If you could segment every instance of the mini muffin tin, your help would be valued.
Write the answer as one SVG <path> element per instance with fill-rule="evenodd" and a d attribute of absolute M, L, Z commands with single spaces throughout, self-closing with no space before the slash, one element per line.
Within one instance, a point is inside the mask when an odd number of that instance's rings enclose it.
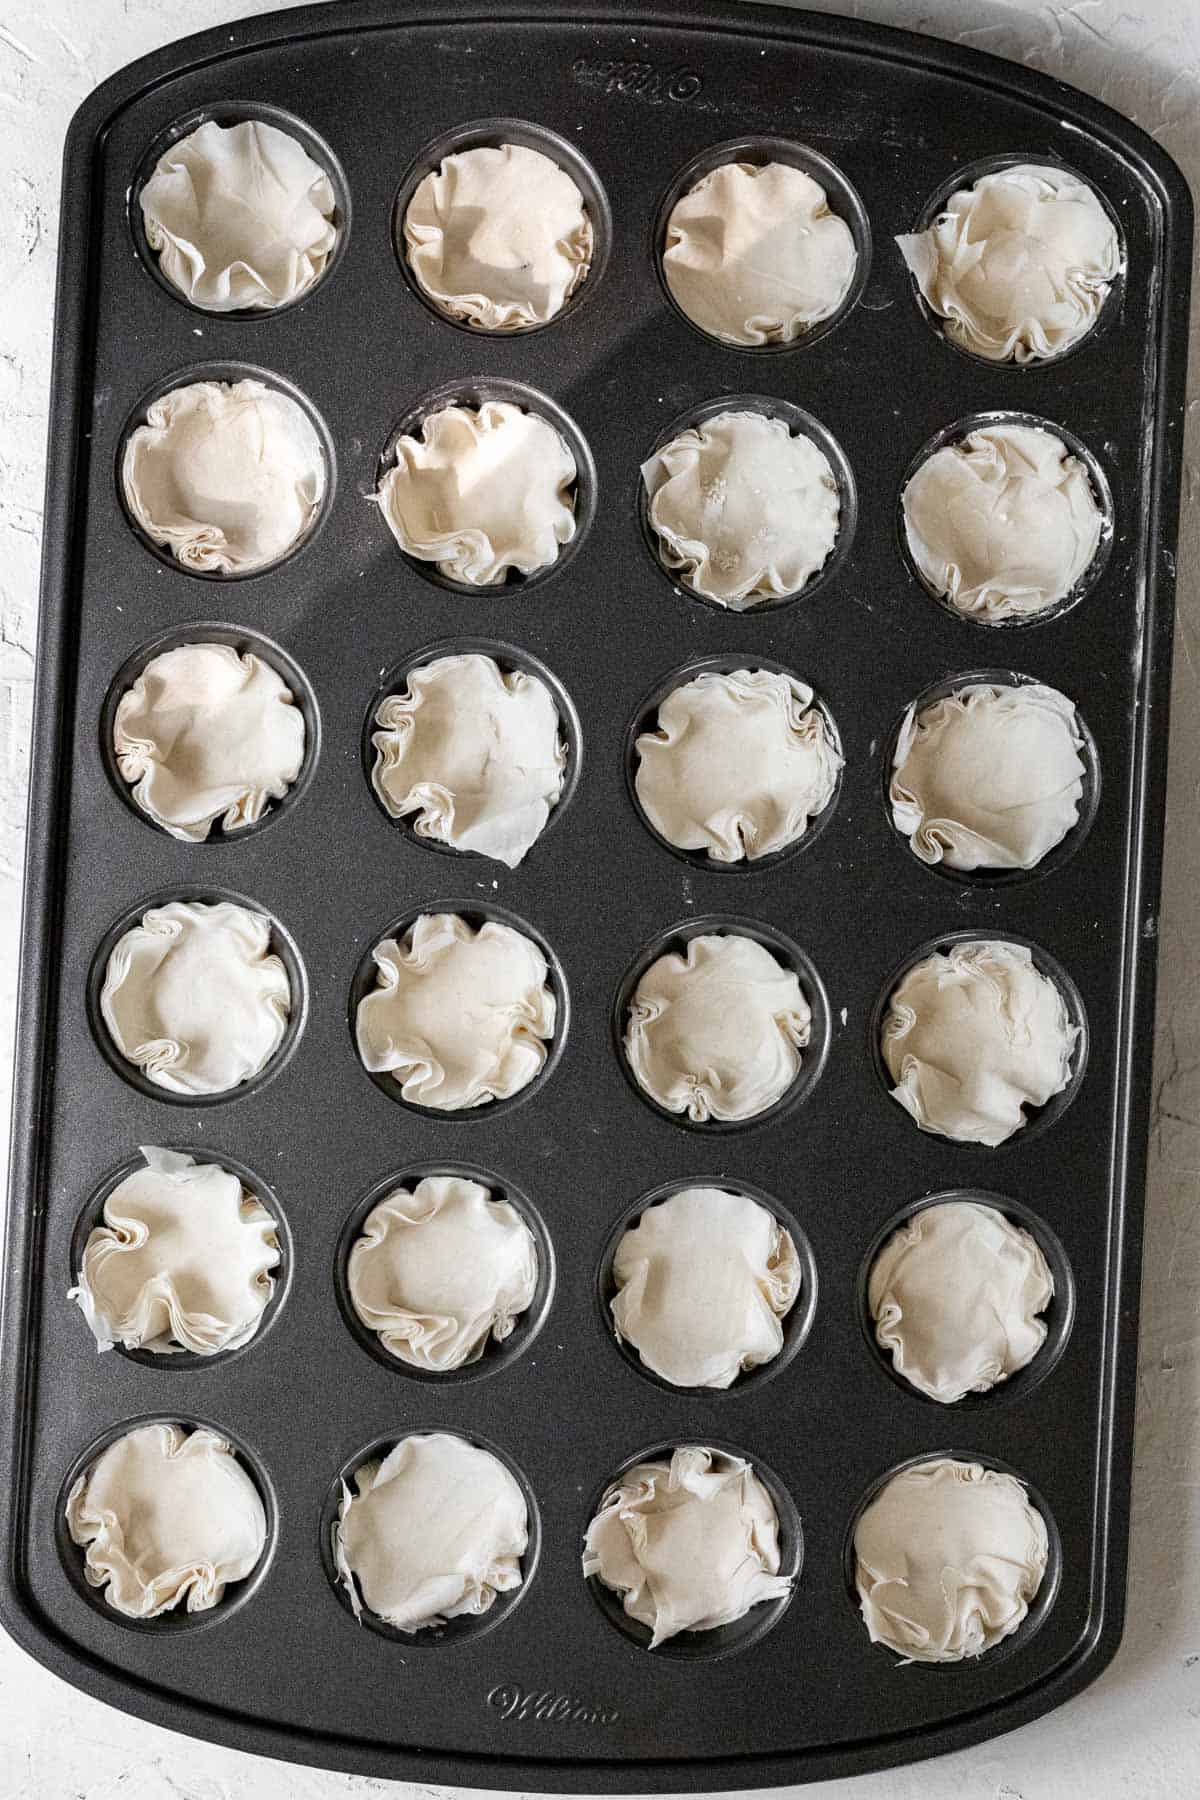
<path fill-rule="evenodd" d="M 66 159 L 3 1350 L 3 1618 L 20 1642 L 68 1680 L 135 1714 L 248 1749 L 382 1776 L 550 1791 L 711 1791 L 843 1775 L 973 1743 L 1046 1711 L 1091 1681 L 1115 1653 L 1122 1626 L 1191 217 L 1186 185 L 1158 145 L 1106 108 L 1034 73 L 960 48 L 838 19 L 734 4 L 487 0 L 361 0 L 224 27 L 158 53 L 107 82 L 76 117 Z M 957 617 L 922 590 L 898 543 L 899 491 L 916 455 L 948 429 L 996 411 L 1035 416 L 1088 450 L 1112 495 L 1111 545 L 1075 604 L 1012 632 Z M 85 1226 L 142 1144 L 163 1144 L 234 1167 L 285 1224 L 280 1290 L 256 1339 L 216 1360 L 100 1355 L 68 1295 Z M 996 667 L 1058 687 L 1079 705 L 1094 744 L 1088 830 L 1029 879 L 944 879 L 915 859 L 880 804 L 904 707 Z M 1013 158 L 1070 165 L 1118 219 L 1129 263 L 1092 335 L 1060 362 L 1014 368 L 958 352 L 923 307 L 893 241 L 955 184 Z M 702 603 L 665 578 L 646 541 L 639 467 L 670 428 L 747 397 L 816 419 L 844 457 L 843 536 L 828 569 L 794 600 L 737 614 Z M 548 671 L 568 698 L 569 776 L 551 825 L 516 870 L 426 845 L 384 815 L 369 782 L 372 711 L 414 663 L 459 647 Z M 836 796 L 798 853 L 728 870 L 673 853 L 647 829 L 630 792 L 631 743 L 652 695 L 699 669 L 764 666 L 806 681 L 834 721 L 846 761 Z M 252 374 L 300 395 L 320 422 L 330 475 L 322 517 L 290 557 L 221 588 L 165 559 L 130 528 L 117 481 L 124 437 L 165 386 Z M 891 981 L 916 956 L 961 937 L 1011 937 L 1068 978 L 1088 1050 L 1079 1080 L 998 1152 L 922 1135 L 884 1088 L 875 1038 Z M 941 1453 L 1014 1469 L 1046 1511 L 1052 1561 L 1032 1615 L 1009 1641 L 970 1666 L 906 1667 L 867 1639 L 852 1593 L 854 1520 L 883 1477 Z M 476 1624 L 410 1638 L 357 1624 L 329 1578 L 339 1475 L 409 1431 L 455 1430 L 498 1451 L 525 1485 L 532 1533 L 524 1586 Z M 514 1100 L 451 1116 L 408 1105 L 360 1066 L 352 1024 L 375 944 L 422 909 L 514 921 L 548 949 L 561 1012 L 544 1074 Z M 640 1205 L 690 1182 L 728 1182 L 798 1226 L 807 1281 L 777 1364 L 721 1393 L 674 1390 L 636 1368 L 604 1318 L 614 1230 Z M 605 1487 L 629 1463 L 689 1441 L 746 1454 L 777 1493 L 793 1595 L 739 1623 L 650 1652 L 580 1572 L 581 1536 Z M 207 1424 L 231 1440 L 264 1494 L 270 1531 L 264 1562 L 211 1613 L 132 1627 L 88 1588 L 62 1519 L 69 1483 L 113 1436 L 152 1417 Z M 461 1168 L 515 1199 L 551 1244 L 537 1301 L 511 1339 L 456 1378 L 422 1377 L 371 1352 L 347 1319 L 343 1257 L 365 1206 L 402 1181 Z M 982 1194 L 1038 1234 L 1060 1278 L 1049 1343 L 1029 1370 L 979 1403 L 942 1409 L 892 1378 L 864 1334 L 865 1258 L 902 1213 L 935 1195 Z M 164 287 L 141 234 L 137 190 L 163 146 L 204 119 L 266 118 L 297 134 L 332 176 L 343 237 L 322 281 L 282 312 L 211 316 Z M 96 1007 L 108 947 L 155 900 L 236 898 L 270 915 L 296 997 L 287 1042 L 258 1079 L 230 1095 L 192 1102 L 154 1088 L 112 1053 Z M 441 401 L 512 395 L 568 426 L 580 463 L 579 532 L 552 570 L 498 589 L 462 589 L 402 556 L 370 497 L 391 443 Z M 598 232 L 593 272 L 547 328 L 493 336 L 450 323 L 416 295 L 396 256 L 397 199 L 447 147 L 508 140 L 568 144 Z M 200 636 L 255 650 L 291 681 L 310 732 L 301 780 L 258 827 L 188 846 L 151 827 L 124 796 L 108 742 L 116 698 L 152 654 Z M 655 239 L 679 184 L 727 155 L 769 161 L 783 143 L 802 165 L 833 164 L 830 195 L 859 242 L 860 277 L 839 316 L 790 346 L 739 351 L 700 334 L 666 298 Z M 623 1067 L 618 997 L 652 954 L 706 925 L 761 935 L 797 966 L 815 1014 L 799 1088 L 761 1120 L 689 1129 L 647 1103 Z"/>

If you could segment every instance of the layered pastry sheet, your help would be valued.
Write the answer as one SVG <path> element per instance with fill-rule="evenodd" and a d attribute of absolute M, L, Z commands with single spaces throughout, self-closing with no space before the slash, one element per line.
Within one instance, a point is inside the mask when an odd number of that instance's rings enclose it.
<path fill-rule="evenodd" d="M 481 1617 L 502 1596 L 520 1587 L 523 1577 L 521 1560 L 528 1543 L 528 1514 L 522 1489 L 506 1465 L 489 1451 L 453 1433 L 435 1432 L 407 1434 L 382 1456 L 363 1463 L 353 1472 L 353 1490 L 345 1481 L 332 1539 L 338 1575 L 356 1616 L 367 1612 L 398 1631 L 409 1633 L 438 1628 L 453 1620 Z"/>
<path fill-rule="evenodd" d="M 399 1362 L 427 1372 L 449 1372 L 479 1360 L 491 1343 L 503 1343 L 533 1301 L 539 1274 L 538 1248 L 528 1223 L 509 1201 L 495 1197 L 487 1186 L 464 1175 L 427 1175 L 410 1186 L 397 1186 L 371 1209 L 349 1254 L 346 1279 L 350 1299 L 359 1320 Z"/>
<path fill-rule="evenodd" d="M 607 1488 L 585 1534 L 582 1572 L 619 1596 L 625 1616 L 648 1630 L 650 1650 L 683 1632 L 702 1633 L 735 1624 L 757 1606 L 788 1597 L 794 1578 L 782 1572 L 779 1519 L 768 1489 L 746 1459 L 700 1446 L 681 1446 L 666 1456 L 632 1466 Z"/>
<path fill-rule="evenodd" d="M 1075 346 L 1094 328 L 1111 287 L 1123 265 L 1117 229 L 1091 186 L 1064 168 L 1016 162 L 983 175 L 970 186 L 952 193 L 931 225 L 921 233 L 900 235 L 896 242 L 930 310 L 945 320 L 946 335 L 961 347 L 989 361 L 1027 363 L 1058 357 Z"/>
<path fill-rule="evenodd" d="M 505 143 L 467 148 L 449 154 L 417 185 L 403 217 L 403 239 L 408 265 L 421 291 L 445 316 L 485 331 L 514 332 L 545 324 L 555 317 L 590 271 L 594 245 L 594 229 L 577 183 L 550 156 L 528 146 Z"/>
<path fill-rule="evenodd" d="M 849 224 L 830 207 L 826 191 L 806 170 L 779 162 L 755 163 L 736 161 L 722 164 L 700 178 L 675 204 L 666 222 L 661 264 L 668 288 L 681 310 L 701 329 L 729 345 L 747 347 L 789 344 L 840 309 L 854 280 L 858 254 Z"/>
<path fill-rule="evenodd" d="M 997 1147 L 1027 1124 L 1026 1108 L 1040 1108 L 1069 1085 L 1079 1032 L 1060 986 L 1038 967 L 1028 946 L 1001 939 L 956 942 L 947 951 L 937 950 L 910 968 L 890 996 L 881 1027 L 881 1050 L 895 1098 L 921 1130 L 962 1142 Z"/>
<path fill-rule="evenodd" d="M 855 1577 L 862 1617 L 872 1641 L 885 1645 L 907 1661 L 951 1663 L 984 1654 L 1015 1632 L 1024 1621 L 1046 1574 L 1049 1550 L 1046 1523 L 1019 1478 L 994 1468 L 944 1457 L 910 1465 L 889 1479 L 859 1519 L 854 1532 Z"/>
<path fill-rule="evenodd" d="M 66 1519 L 72 1540 L 82 1549 L 84 1578 L 112 1609 L 130 1619 L 147 1621 L 179 1607 L 189 1613 L 206 1612 L 221 1603 L 229 1586 L 245 1579 L 260 1561 L 267 1544 L 267 1519 L 258 1489 L 228 1442 L 207 1428 L 186 1429 L 171 1423 L 151 1422 L 114 1439 L 72 1485 L 66 1501 Z"/>
<path fill-rule="evenodd" d="M 411 818 L 417 836 L 516 866 L 531 849 L 561 797 L 567 766 L 567 746 L 556 701 L 544 681 L 521 667 L 502 670 L 490 655 L 471 652 L 440 657 L 408 672 L 403 689 L 383 699 L 374 717 L 372 785 L 387 813 L 394 818 Z"/>
<path fill-rule="evenodd" d="M 338 241 L 337 202 L 330 175 L 291 134 L 262 120 L 245 120 L 225 127 L 210 118 L 164 151 L 138 197 L 147 240 L 165 279 L 195 306 L 207 312 L 272 311 L 299 299 L 321 280 Z"/>
<path fill-rule="evenodd" d="M 220 1164 L 149 1145 L 140 1151 L 144 1166 L 123 1178 L 105 1199 L 101 1218 L 87 1236 L 72 1294 L 102 1350 L 120 1346 L 165 1355 L 183 1351 L 205 1357 L 242 1347 L 254 1337 L 273 1294 L 281 1254 L 277 1223 L 257 1195 L 245 1188 L 240 1177 Z"/>
<path fill-rule="evenodd" d="M 237 381 L 203 380 L 175 388 L 153 401 L 125 444 L 122 462 L 122 488 L 129 514 L 142 531 L 191 573 L 227 576 L 249 576 L 280 560 L 299 545 L 315 524 L 328 481 L 324 447 L 308 412 L 292 395 L 251 376 Z"/>

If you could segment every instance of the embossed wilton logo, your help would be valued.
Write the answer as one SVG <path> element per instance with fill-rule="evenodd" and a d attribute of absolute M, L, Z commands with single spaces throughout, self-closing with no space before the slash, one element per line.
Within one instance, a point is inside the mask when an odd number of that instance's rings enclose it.
<path fill-rule="evenodd" d="M 633 96 L 653 103 L 671 102 L 684 103 L 694 100 L 702 90 L 703 82 L 700 76 L 685 69 L 662 70 L 645 61 L 597 59 L 579 57 L 572 64 L 572 74 L 581 85 L 594 88 L 607 95 L 617 94 Z"/>
<path fill-rule="evenodd" d="M 602 1707 L 559 1692 L 523 1690 L 517 1684 L 503 1683 L 492 1688 L 486 1696 L 486 1706 L 500 1714 L 502 1719 L 552 1724 L 610 1725 L 621 1716 L 616 1709 Z"/>

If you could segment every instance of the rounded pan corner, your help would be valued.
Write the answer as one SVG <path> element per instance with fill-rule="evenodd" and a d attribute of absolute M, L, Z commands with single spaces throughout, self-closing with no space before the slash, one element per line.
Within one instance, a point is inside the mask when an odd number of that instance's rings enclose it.
<path fill-rule="evenodd" d="M 175 79 L 201 64 L 208 65 L 284 39 L 317 34 L 333 25 L 335 16 L 343 11 L 336 0 L 325 0 L 319 5 L 301 6 L 212 27 L 165 45 L 121 67 L 94 88 L 80 103 L 67 126 L 63 167 L 70 172 L 85 162 L 119 114 L 135 101 L 165 81 Z M 347 28 L 343 12 L 340 28 Z"/>

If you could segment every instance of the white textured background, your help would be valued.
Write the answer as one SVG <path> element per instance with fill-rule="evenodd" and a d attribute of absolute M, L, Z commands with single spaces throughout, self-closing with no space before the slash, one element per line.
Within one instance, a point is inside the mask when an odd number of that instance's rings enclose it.
<path fill-rule="evenodd" d="M 906 1770 L 803 1790 L 818 1800 L 1192 1800 L 1200 1796 L 1200 808 L 1200 397 L 1200 345 L 1195 313 L 1177 636 L 1155 1099 L 1143 1299 L 1129 1616 L 1122 1651 L 1101 1681 L 1064 1709 L 991 1745 Z M 0 0 L 0 1094 L 8 1087 L 32 684 L 60 154 L 68 118 L 91 88 L 127 61 L 189 32 L 242 16 L 254 0 Z M 398 1799 L 449 1793 L 290 1767 L 193 1742 L 89 1701 L 42 1670 L 0 1634 L 0 1800 L 327 1800 L 390 1793 Z M 829 10 L 896 24 L 984 49 L 1069 80 L 1140 123 L 1171 152 L 1200 193 L 1200 0 L 861 0 L 830 1 Z"/>

